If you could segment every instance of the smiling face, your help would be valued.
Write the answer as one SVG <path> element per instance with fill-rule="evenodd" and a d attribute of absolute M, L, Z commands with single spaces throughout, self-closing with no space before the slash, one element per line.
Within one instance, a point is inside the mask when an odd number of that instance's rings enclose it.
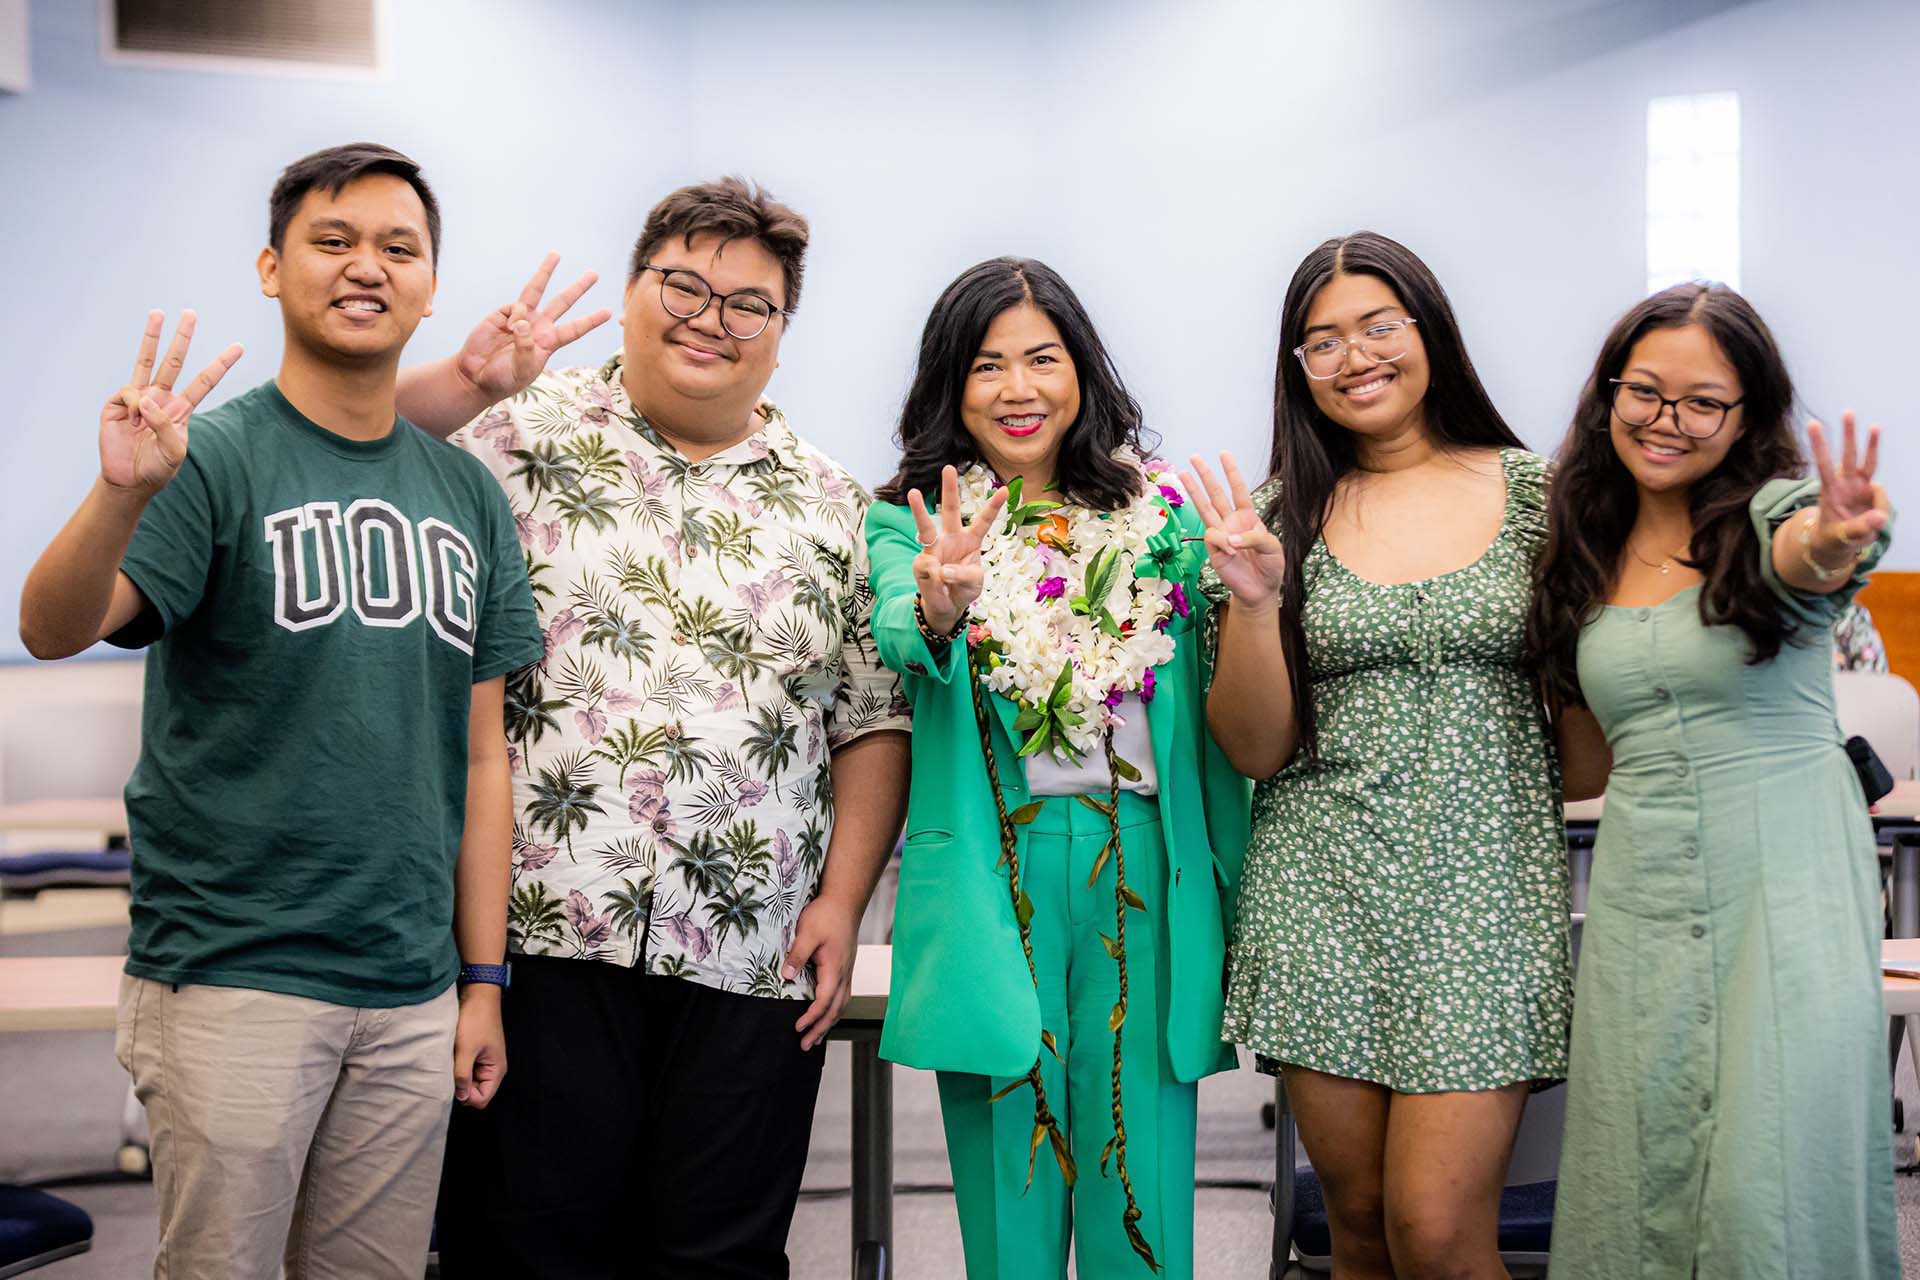
<path fill-rule="evenodd" d="M 662 301 L 663 271 L 643 269 L 627 285 L 621 321 L 624 331 L 624 384 L 637 409 L 679 444 L 725 447 L 753 430 L 753 411 L 778 364 L 779 343 L 786 326 L 786 317 L 776 314 L 758 336 L 745 340 L 733 338 L 722 325 L 718 296 L 738 292 L 754 293 L 778 308 L 786 305 L 783 270 L 778 259 L 756 239 L 727 240 L 715 232 L 694 235 L 691 244 L 672 236 L 651 254 L 650 265 L 667 270 L 689 270 L 705 280 L 715 296 L 699 314 L 683 320 L 670 312 Z"/>
<path fill-rule="evenodd" d="M 321 357 L 347 361 L 396 360 L 422 318 L 430 314 L 436 282 L 426 209 L 408 181 L 390 174 L 373 174 L 353 180 L 334 193 L 318 187 L 307 192 L 287 226 L 279 248 L 263 249 L 258 263 L 262 292 L 279 300 L 289 342 Z"/>
<path fill-rule="evenodd" d="M 1429 366 L 1417 323 L 1404 329 L 1405 354 L 1390 362 L 1369 357 L 1359 344 L 1370 328 L 1387 321 L 1403 321 L 1410 318 L 1402 301 L 1390 286 L 1373 274 L 1337 274 L 1319 291 L 1310 305 L 1301 342 L 1308 345 L 1331 337 L 1348 339 L 1344 363 L 1332 378 L 1307 378 L 1314 404 L 1331 420 L 1355 434 L 1372 437 L 1389 436 L 1409 427 L 1424 430 L 1423 404 L 1429 384 Z"/>
<path fill-rule="evenodd" d="M 1616 403 L 1632 403 L 1652 397 L 1696 401 L 1690 412 L 1698 413 L 1710 402 L 1724 406 L 1743 399 L 1742 383 L 1717 341 L 1699 323 L 1650 330 L 1632 346 L 1617 377 L 1629 384 Z M 1704 439 L 1685 436 L 1676 428 L 1675 407 L 1660 406 L 1659 416 L 1643 427 L 1628 423 L 1617 410 L 1609 416 L 1610 436 L 1615 451 L 1642 490 L 1655 493 L 1683 492 L 1721 465 L 1745 428 L 1740 406 L 1729 409 L 1718 432 Z"/>
<path fill-rule="evenodd" d="M 1053 483 L 1062 442 L 1080 412 L 1079 376 L 1057 326 L 1042 310 L 1027 302 L 1002 311 L 990 324 L 971 363 L 959 407 L 962 423 L 982 456 L 1004 482 L 1024 475 L 1030 493 Z"/>

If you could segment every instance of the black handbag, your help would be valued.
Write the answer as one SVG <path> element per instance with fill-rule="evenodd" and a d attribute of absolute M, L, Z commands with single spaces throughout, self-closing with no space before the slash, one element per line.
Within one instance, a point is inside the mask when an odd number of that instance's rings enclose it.
<path fill-rule="evenodd" d="M 1846 740 L 1845 751 L 1852 762 L 1868 804 L 1872 805 L 1892 791 L 1894 784 L 1892 776 L 1866 739 L 1856 735 Z"/>

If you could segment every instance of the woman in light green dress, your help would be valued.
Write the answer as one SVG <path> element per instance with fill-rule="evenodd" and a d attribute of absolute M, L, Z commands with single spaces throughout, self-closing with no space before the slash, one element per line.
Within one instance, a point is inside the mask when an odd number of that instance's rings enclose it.
<path fill-rule="evenodd" d="M 1208 717 L 1222 749 L 1257 785 L 1234 946 L 1224 1032 L 1282 1075 L 1303 1143 L 1325 1190 L 1336 1273 L 1346 1280 L 1424 1276 L 1504 1277 L 1497 1246 L 1497 1204 L 1528 1088 L 1565 1076 L 1570 1003 L 1567 861 L 1551 736 L 1523 646 L 1533 563 L 1545 533 L 1545 460 L 1521 449 L 1475 376 L 1444 293 L 1420 259 L 1388 238 L 1362 232 L 1321 245 L 1300 266 L 1285 298 L 1275 402 L 1274 479 L 1250 495 L 1234 471 L 1187 485 L 1208 529 L 1210 592 L 1224 604 Z"/>
<path fill-rule="evenodd" d="M 1809 429 L 1820 480 L 1803 480 L 1788 376 L 1765 325 L 1740 296 L 1720 286 L 1682 285 L 1651 297 L 1623 317 L 1604 345 L 1561 453 L 1531 633 L 1551 696 L 1597 732 L 1562 734 L 1568 776 L 1610 770 L 1578 975 L 1567 1119 L 1552 1250 L 1553 1273 L 1588 1280 L 1787 1280 L 1898 1276 L 1884 1027 L 1878 975 L 1879 881 L 1871 824 L 1834 715 L 1830 630 L 1886 544 L 1888 502 L 1873 480 L 1877 426 L 1859 454 L 1849 412 L 1839 464 L 1830 461 L 1817 423 Z"/>

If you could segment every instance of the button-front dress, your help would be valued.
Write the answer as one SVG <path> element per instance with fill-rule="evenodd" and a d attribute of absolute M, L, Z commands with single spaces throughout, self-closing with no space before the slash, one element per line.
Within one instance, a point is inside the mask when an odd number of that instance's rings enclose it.
<path fill-rule="evenodd" d="M 1582 631 L 1577 658 L 1582 690 L 1614 751 L 1579 965 L 1566 1128 L 1553 1239 L 1552 1272 L 1587 1280 L 1792 1280 L 1898 1276 L 1885 1025 L 1878 970 L 1881 903 L 1874 833 L 1834 715 L 1830 627 L 1862 580 L 1826 596 L 1797 592 L 1773 575 L 1770 540 L 1777 525 L 1818 498 L 1815 482 L 1782 480 L 1765 486 L 1751 504 L 1763 574 L 1801 630 L 1771 663 L 1748 665 L 1745 635 L 1734 626 L 1703 626 L 1696 586 L 1652 608 L 1607 607 Z"/>

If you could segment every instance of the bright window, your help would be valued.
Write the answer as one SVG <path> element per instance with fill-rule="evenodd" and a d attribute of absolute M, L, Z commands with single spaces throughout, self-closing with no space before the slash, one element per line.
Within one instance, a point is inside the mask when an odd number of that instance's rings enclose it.
<path fill-rule="evenodd" d="M 1651 99 L 1647 117 L 1647 288 L 1650 293 L 1676 283 L 1697 279 L 1714 280 L 1738 289 L 1740 272 L 1740 118 L 1738 93 L 1722 92 Z"/>

